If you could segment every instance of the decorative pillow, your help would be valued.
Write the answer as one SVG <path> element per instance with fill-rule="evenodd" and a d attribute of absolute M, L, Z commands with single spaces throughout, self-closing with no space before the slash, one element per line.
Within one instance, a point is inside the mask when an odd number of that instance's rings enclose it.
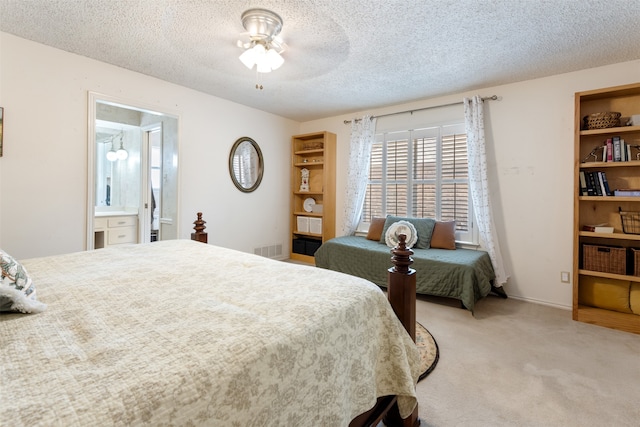
<path fill-rule="evenodd" d="M 456 225 L 455 221 L 436 221 L 433 231 L 430 243 L 430 248 L 435 248 L 455 250 L 456 248 L 455 237 L 455 233 Z"/>
<path fill-rule="evenodd" d="M 374 217 L 371 221 L 368 232 L 366 238 L 370 240 L 381 241 L 382 233 L 386 218 L 380 218 Z"/>
<path fill-rule="evenodd" d="M 415 245 L 415 248 L 422 249 L 426 249 L 430 247 L 430 242 L 434 226 L 436 221 L 430 218 L 411 218 L 405 217 L 387 216 L 380 241 L 382 243 L 386 243 L 385 235 L 389 226 L 394 223 L 400 221 L 406 221 L 414 225 L 418 235 L 418 239 Z"/>
<path fill-rule="evenodd" d="M 399 241 L 399 234 L 406 234 L 406 247 L 409 248 L 413 247 L 418 239 L 418 235 L 416 229 L 414 225 L 407 221 L 401 220 L 390 225 L 385 233 L 385 241 L 386 245 L 392 248 L 396 247 Z"/>
<path fill-rule="evenodd" d="M 640 283 L 636 282 L 632 282 L 630 286 L 630 293 L 629 297 L 630 307 L 631 311 L 635 314 L 640 315 Z"/>
<path fill-rule="evenodd" d="M 26 270 L 20 263 L 4 251 L 0 250 L 0 265 L 1 269 L 0 296 L 0 311 L 6 311 L 28 313 L 37 313 L 46 310 L 46 305 L 36 300 L 36 291 L 31 279 Z"/>
<path fill-rule="evenodd" d="M 579 297 L 579 303 L 594 307 L 626 313 L 631 313 L 630 302 L 630 290 L 631 282 L 608 278 L 602 278 L 589 276 L 580 279 L 581 281 Z"/>

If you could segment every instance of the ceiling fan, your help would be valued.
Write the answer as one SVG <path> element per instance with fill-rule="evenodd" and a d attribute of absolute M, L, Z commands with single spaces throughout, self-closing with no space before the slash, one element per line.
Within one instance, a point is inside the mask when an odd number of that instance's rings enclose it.
<path fill-rule="evenodd" d="M 247 32 L 242 34 L 246 39 L 237 41 L 237 46 L 245 50 L 238 59 L 248 68 L 252 70 L 255 64 L 257 73 L 268 73 L 279 68 L 285 62 L 280 53 L 285 51 L 287 47 L 283 40 L 278 35 L 282 29 L 283 23 L 282 18 L 277 14 L 269 10 L 258 8 L 245 10 L 241 16 L 242 23 Z M 261 85 L 256 84 L 256 88 L 262 89 Z"/>

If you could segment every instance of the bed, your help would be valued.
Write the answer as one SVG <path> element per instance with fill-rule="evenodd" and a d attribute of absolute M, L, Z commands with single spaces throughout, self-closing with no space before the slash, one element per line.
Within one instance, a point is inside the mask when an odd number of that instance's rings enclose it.
<path fill-rule="evenodd" d="M 413 267 L 420 272 L 417 277 L 416 293 L 458 299 L 465 308 L 473 312 L 476 302 L 487 295 L 493 290 L 492 285 L 495 275 L 490 258 L 486 252 L 460 248 L 452 250 L 433 248 L 420 249 L 414 247 L 412 257 L 414 262 Z M 386 244 L 360 236 L 342 236 L 327 241 L 315 252 L 315 262 L 318 267 L 345 273 L 366 279 L 382 287 L 387 286 L 387 272 L 391 250 Z"/>
<path fill-rule="evenodd" d="M 379 287 L 363 279 L 313 267 L 286 263 L 189 240 L 174 240 L 109 248 L 21 261 L 37 289 L 37 300 L 48 306 L 39 314 L 0 313 L 0 425 L 21 426 L 51 425 L 66 426 L 107 425 L 344 426 L 385 397 L 394 396 L 400 416 L 407 417 L 416 407 L 415 384 L 420 373 L 417 349 Z"/>

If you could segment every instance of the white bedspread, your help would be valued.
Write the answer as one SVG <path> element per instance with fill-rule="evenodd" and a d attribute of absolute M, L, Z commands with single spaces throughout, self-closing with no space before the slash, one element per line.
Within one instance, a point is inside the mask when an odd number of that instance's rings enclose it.
<path fill-rule="evenodd" d="M 377 286 L 358 278 L 316 268 L 277 261 L 187 240 L 179 240 L 118 247 L 22 261 L 36 284 L 39 299 L 49 307 L 41 314 L 0 314 L 0 426 L 179 425 L 234 426 L 346 426 L 352 418 L 372 407 L 378 396 L 398 394 L 401 415 L 408 416 L 415 404 L 415 383 L 419 374 L 418 351 Z"/>

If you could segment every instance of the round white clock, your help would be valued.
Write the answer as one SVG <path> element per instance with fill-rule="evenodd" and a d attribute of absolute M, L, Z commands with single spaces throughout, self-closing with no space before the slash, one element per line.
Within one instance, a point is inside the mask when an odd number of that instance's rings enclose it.
<path fill-rule="evenodd" d="M 307 212 L 312 212 L 313 207 L 315 204 L 316 203 L 314 199 L 312 198 L 306 198 L 303 202 L 303 209 Z"/>

